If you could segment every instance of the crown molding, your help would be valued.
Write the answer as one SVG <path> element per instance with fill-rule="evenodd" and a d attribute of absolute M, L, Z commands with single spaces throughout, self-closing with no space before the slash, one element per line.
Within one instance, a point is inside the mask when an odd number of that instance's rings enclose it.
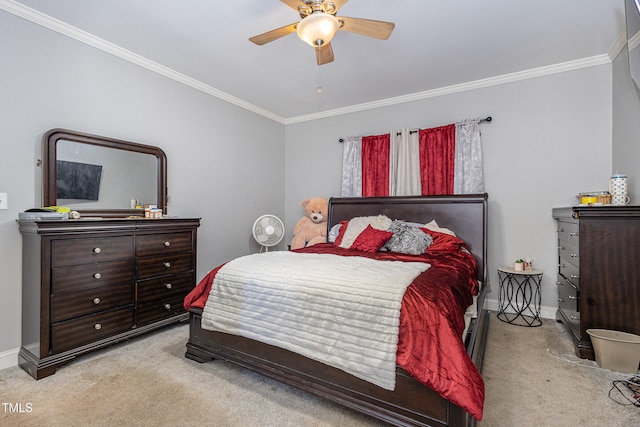
<path fill-rule="evenodd" d="M 633 37 L 628 40 L 629 46 L 628 48 L 630 52 L 631 51 L 636 48 L 640 45 L 640 31 L 633 36 Z"/>
<path fill-rule="evenodd" d="M 607 54 L 521 71 L 416 93 L 305 115 L 288 118 L 284 118 L 174 70 L 114 44 L 12 0 L 0 0 L 0 9 L 115 56 L 190 87 L 282 124 L 286 125 L 330 117 L 436 97 L 524 80 L 611 63 L 627 42 L 624 32 L 620 35 Z M 640 43 L 640 34 L 634 37 L 636 45 Z"/>
<path fill-rule="evenodd" d="M 285 119 L 285 125 L 296 123 L 324 118 L 404 103 L 447 95 L 466 91 L 489 87 L 524 80 L 575 70 L 611 63 L 612 61 L 607 53 L 606 54 L 591 57 L 527 70 L 450 86 L 372 102 L 306 115 Z"/>
<path fill-rule="evenodd" d="M 620 52 L 624 49 L 627 43 L 627 38 L 626 31 L 624 27 L 607 53 L 609 57 L 611 62 L 613 62 Z"/>
<path fill-rule="evenodd" d="M 71 38 L 139 66 L 205 93 L 280 123 L 284 123 L 284 118 L 247 102 L 174 70 L 98 37 L 12 0 L 0 0 L 0 9 Z"/>

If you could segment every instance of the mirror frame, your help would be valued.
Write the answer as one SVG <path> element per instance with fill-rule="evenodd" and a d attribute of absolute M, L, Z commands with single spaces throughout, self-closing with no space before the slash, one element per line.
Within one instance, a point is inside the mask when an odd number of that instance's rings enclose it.
<path fill-rule="evenodd" d="M 57 128 L 50 130 L 43 135 L 43 145 L 42 149 L 43 167 L 42 181 L 43 189 L 43 197 L 42 202 L 44 207 L 57 205 L 56 165 L 57 157 L 57 142 L 62 141 L 69 141 L 151 155 L 155 156 L 158 162 L 157 173 L 157 188 L 158 192 L 157 199 L 158 208 L 162 209 L 163 214 L 167 215 L 167 160 L 164 151 L 158 147 L 100 136 L 64 129 Z M 106 217 L 122 217 L 133 216 L 144 217 L 144 211 L 137 209 L 118 209 L 101 208 L 97 209 L 76 210 L 82 215 Z"/>

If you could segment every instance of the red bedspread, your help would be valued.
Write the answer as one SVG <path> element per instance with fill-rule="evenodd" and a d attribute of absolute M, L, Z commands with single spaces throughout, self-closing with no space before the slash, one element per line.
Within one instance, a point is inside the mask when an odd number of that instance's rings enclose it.
<path fill-rule="evenodd" d="M 313 246 L 296 250 L 300 252 L 329 253 L 345 256 L 363 256 L 375 259 L 428 262 L 432 266 L 417 277 L 407 289 L 402 303 L 397 361 L 398 365 L 419 381 L 435 391 L 448 400 L 464 409 L 478 420 L 482 419 L 484 396 L 484 386 L 483 379 L 467 353 L 461 338 L 464 328 L 464 313 L 478 291 L 476 262 L 472 255 L 465 250 L 428 251 L 423 255 L 404 255 L 392 252 L 382 252 L 372 253 L 339 248 L 331 244 L 318 244 Z M 184 304 L 187 310 L 191 307 L 203 308 L 208 297 L 210 288 L 219 266 L 210 272 L 185 299 Z"/>

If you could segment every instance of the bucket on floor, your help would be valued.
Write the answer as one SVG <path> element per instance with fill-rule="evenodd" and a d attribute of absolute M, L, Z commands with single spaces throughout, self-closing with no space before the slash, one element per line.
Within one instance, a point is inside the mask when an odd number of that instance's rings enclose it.
<path fill-rule="evenodd" d="M 636 374 L 640 363 L 640 336 L 634 334 L 617 331 L 601 329 L 587 329 L 587 333 L 590 335 L 595 354 L 597 365 L 604 369 Z"/>

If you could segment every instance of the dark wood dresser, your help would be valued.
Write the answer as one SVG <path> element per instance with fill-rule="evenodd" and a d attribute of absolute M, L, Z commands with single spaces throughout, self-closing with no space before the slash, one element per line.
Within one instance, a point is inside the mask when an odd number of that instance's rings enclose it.
<path fill-rule="evenodd" d="M 595 206 L 591 207 L 578 207 L 556 208 L 552 212 L 558 227 L 558 304 L 557 319 L 566 326 L 574 342 L 576 353 L 581 358 L 595 359 L 594 351 L 586 330 L 592 328 L 616 330 L 640 335 L 640 206 Z"/>
<path fill-rule="evenodd" d="M 199 219 L 135 219 L 116 218 L 52 221 L 20 221 L 19 226 L 23 239 L 22 346 L 19 353 L 19 365 L 37 380 L 55 373 L 58 367 L 80 355 L 177 322 L 188 320 L 188 315 L 183 307 L 183 299 L 196 283 L 196 247 Z"/>

